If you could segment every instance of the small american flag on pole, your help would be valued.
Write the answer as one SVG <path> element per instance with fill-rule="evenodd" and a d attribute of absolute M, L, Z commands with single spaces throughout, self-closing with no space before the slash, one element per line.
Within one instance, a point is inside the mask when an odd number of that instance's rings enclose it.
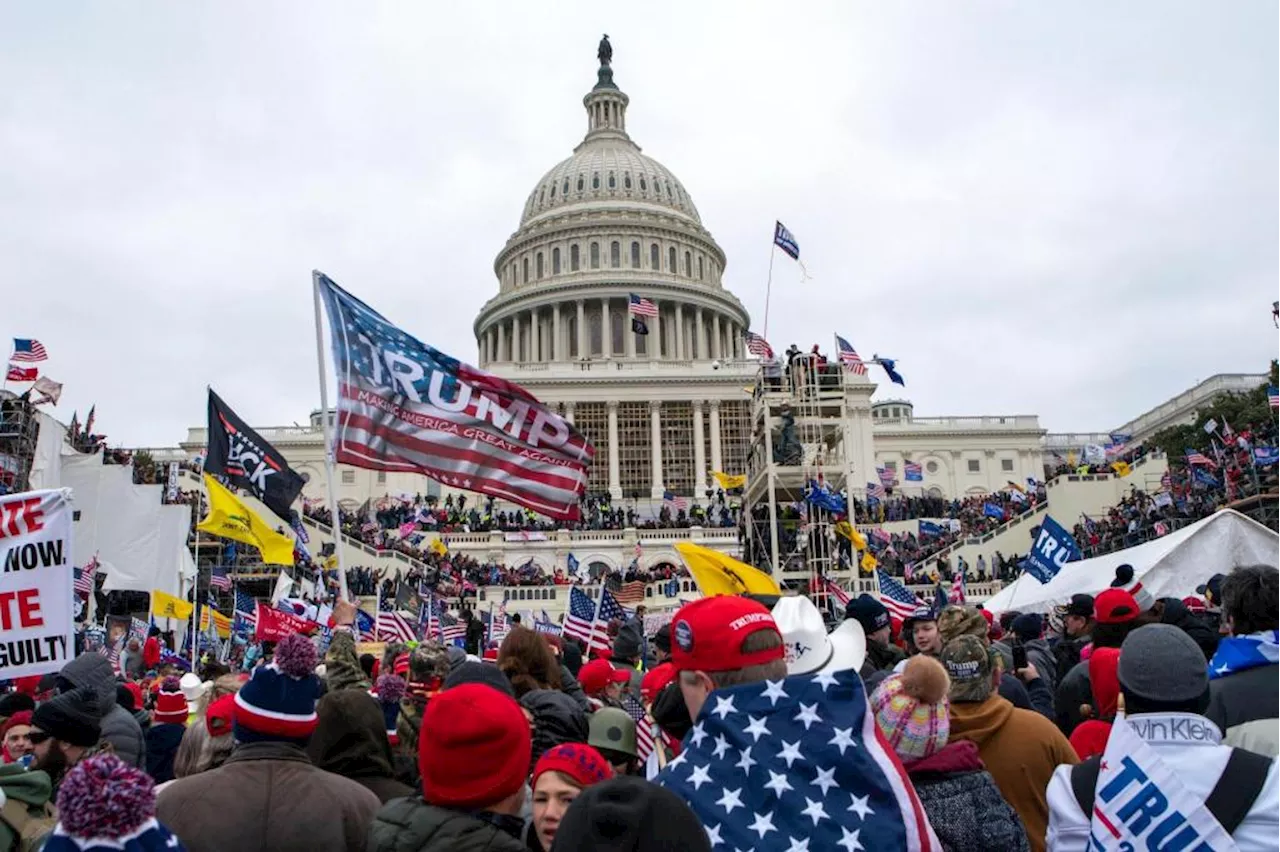
<path fill-rule="evenodd" d="M 744 339 L 746 346 L 747 352 L 753 355 L 771 360 L 775 357 L 774 351 L 765 338 L 749 330 L 744 333 Z"/>
<path fill-rule="evenodd" d="M 836 339 L 839 361 L 854 374 L 864 375 L 868 372 L 865 364 L 851 344 L 841 336 L 836 335 Z"/>
<path fill-rule="evenodd" d="M 688 502 L 686 498 L 678 496 L 673 492 L 669 490 L 665 490 L 663 494 L 663 503 L 678 512 L 687 510 L 688 506 Z"/>
<path fill-rule="evenodd" d="M 948 596 L 948 603 L 961 605 L 966 602 L 965 589 L 965 579 L 963 571 L 957 570 L 954 575 L 951 590 Z"/>
<path fill-rule="evenodd" d="M 648 317 L 656 317 L 660 314 L 658 307 L 653 301 L 633 293 L 629 295 L 629 310 L 632 315 Z"/>
<path fill-rule="evenodd" d="M 1267 389 L 1268 404 L 1271 409 L 1280 409 L 1280 388 L 1274 385 L 1270 385 Z"/>
<path fill-rule="evenodd" d="M 883 485 L 879 483 L 875 483 L 867 482 L 866 490 L 868 497 L 879 499 L 884 499 L 886 496 L 886 491 Z"/>
<path fill-rule="evenodd" d="M 838 603 L 840 607 L 845 607 L 850 601 L 850 596 L 848 592 L 843 589 L 833 581 L 825 578 L 824 583 L 826 593 Z"/>
<path fill-rule="evenodd" d="M 215 564 L 211 570 L 210 585 L 213 588 L 219 589 L 225 592 L 230 590 L 232 584 L 225 565 L 221 564 Z"/>
<path fill-rule="evenodd" d="M 84 568 L 79 569 L 74 581 L 74 590 L 77 595 L 88 596 L 93 592 L 95 585 L 95 579 L 99 564 L 95 555 Z"/>
<path fill-rule="evenodd" d="M 14 352 L 10 360 L 17 362 L 38 362 L 46 360 L 48 356 L 45 348 L 37 339 L 14 339 Z"/>
<path fill-rule="evenodd" d="M 877 569 L 876 574 L 879 586 L 879 597 L 881 602 L 890 612 L 901 620 L 911 615 L 917 607 L 925 605 L 922 599 L 888 574 L 882 569 Z"/>
<path fill-rule="evenodd" d="M 1217 464 L 1211 459 L 1196 450 L 1188 449 L 1186 452 L 1186 460 L 1189 465 L 1196 466 L 1204 466 L 1213 469 L 1217 469 Z"/>
<path fill-rule="evenodd" d="M 569 607 L 562 626 L 563 635 L 581 640 L 585 643 L 589 641 L 591 637 L 596 615 L 596 602 L 578 587 L 572 586 L 570 592 Z"/>

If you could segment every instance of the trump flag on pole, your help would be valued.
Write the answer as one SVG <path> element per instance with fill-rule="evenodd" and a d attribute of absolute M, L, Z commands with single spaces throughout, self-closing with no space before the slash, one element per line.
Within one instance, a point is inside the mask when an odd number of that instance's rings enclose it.
<path fill-rule="evenodd" d="M 68 490 L 46 490 L 13 494 L 0 498 L 0 613 L 0 680 L 59 671 L 74 655 L 73 618 L 72 511 Z"/>
<path fill-rule="evenodd" d="M 1035 544 L 1021 565 L 1027 572 L 1042 584 L 1048 583 L 1064 565 L 1071 561 L 1079 560 L 1082 554 L 1073 537 L 1060 525 L 1050 517 L 1046 516 L 1040 528 Z"/>
<path fill-rule="evenodd" d="M 444 484 L 506 499 L 558 520 L 575 520 L 579 515 L 578 501 L 585 489 L 594 448 L 574 426 L 517 385 L 463 363 L 410 336 L 322 274 L 316 272 L 316 287 L 326 303 L 339 393 L 333 451 L 337 462 L 375 470 L 422 473 Z"/>

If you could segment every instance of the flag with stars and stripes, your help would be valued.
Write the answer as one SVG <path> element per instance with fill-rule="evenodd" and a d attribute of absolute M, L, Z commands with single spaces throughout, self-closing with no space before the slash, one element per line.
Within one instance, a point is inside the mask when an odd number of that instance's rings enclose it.
<path fill-rule="evenodd" d="M 747 353 L 766 359 L 771 360 L 775 357 L 773 349 L 764 337 L 748 330 L 743 334 L 746 347 Z"/>
<path fill-rule="evenodd" d="M 839 362 L 845 366 L 851 372 L 858 375 L 867 375 L 867 370 L 866 366 L 852 345 L 842 337 L 836 334 L 836 340 Z"/>
<path fill-rule="evenodd" d="M 228 575 L 226 565 L 222 564 L 215 564 L 211 569 L 210 581 L 209 582 L 211 588 L 219 589 L 225 592 L 231 590 L 232 582 Z"/>
<path fill-rule="evenodd" d="M 391 641 L 408 642 L 415 641 L 416 637 L 413 628 L 403 615 L 398 612 L 379 612 L 376 617 L 375 631 L 379 641 Z"/>
<path fill-rule="evenodd" d="M 1185 457 L 1188 465 L 1195 466 L 1204 466 L 1215 470 L 1218 466 L 1214 461 L 1198 451 L 1191 449 L 1187 449 Z"/>
<path fill-rule="evenodd" d="M 76 594 L 87 597 L 94 591 L 96 578 L 99 567 L 99 563 L 95 554 L 84 568 L 76 568 L 74 574 L 73 589 Z"/>
<path fill-rule="evenodd" d="M 895 616 L 900 620 L 904 620 L 912 614 L 917 608 L 927 605 L 918 595 L 912 592 L 882 569 L 877 569 L 876 573 L 879 586 L 879 598 L 881 603 Z"/>
<path fill-rule="evenodd" d="M 316 286 L 327 307 L 338 392 L 334 453 L 336 462 L 374 470 L 423 474 L 442 483 L 503 499 L 558 520 L 576 520 L 595 449 L 579 430 L 520 386 L 466 364 L 412 337 L 322 274 L 316 273 Z"/>
<path fill-rule="evenodd" d="M 664 490 L 663 497 L 663 504 L 674 512 L 687 511 L 688 505 L 687 499 L 677 495 L 673 492 L 669 490 Z"/>
<path fill-rule="evenodd" d="M 569 606 L 562 627 L 563 635 L 587 643 L 592 635 L 596 616 L 597 602 L 575 585 L 570 590 Z"/>
<path fill-rule="evenodd" d="M 833 581 L 829 579 L 824 579 L 824 584 L 825 590 L 830 597 L 833 598 L 842 609 L 847 606 L 851 599 L 849 593 Z"/>
<path fill-rule="evenodd" d="M 942 849 L 900 761 L 877 734 L 874 714 L 868 710 L 866 693 L 856 672 L 851 670 L 815 675 L 800 675 L 713 691 L 684 742 L 684 750 L 655 780 L 685 799 L 701 821 L 714 849 L 767 849 L 782 852 L 817 852 L 821 850 L 938 850 Z"/>
<path fill-rule="evenodd" d="M 869 498 L 880 499 L 884 499 L 887 495 L 885 487 L 879 483 L 868 482 L 866 488 L 866 492 Z"/>
<path fill-rule="evenodd" d="M 235 633 L 242 635 L 252 635 L 256 632 L 257 618 L 255 597 L 238 587 L 235 592 L 234 620 L 233 629 Z"/>

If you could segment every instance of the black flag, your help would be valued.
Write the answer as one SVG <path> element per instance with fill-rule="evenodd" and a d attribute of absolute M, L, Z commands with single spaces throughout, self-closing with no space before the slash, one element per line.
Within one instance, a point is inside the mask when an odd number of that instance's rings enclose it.
<path fill-rule="evenodd" d="M 291 505 L 297 498 L 304 483 L 303 478 L 289 467 L 279 452 L 249 427 L 210 389 L 208 400 L 208 450 L 204 468 L 205 472 L 223 477 L 232 485 L 248 490 L 287 523 L 291 521 Z"/>
<path fill-rule="evenodd" d="M 632 331 L 636 334 L 641 335 L 646 335 L 650 333 L 645 322 L 641 317 L 633 315 L 631 318 Z"/>

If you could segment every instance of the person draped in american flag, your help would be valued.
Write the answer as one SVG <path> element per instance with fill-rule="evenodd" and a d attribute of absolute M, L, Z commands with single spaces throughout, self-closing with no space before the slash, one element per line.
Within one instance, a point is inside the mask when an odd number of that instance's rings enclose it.
<path fill-rule="evenodd" d="M 713 848 L 789 850 L 938 850 L 942 849 L 901 763 L 876 732 L 876 723 L 858 674 L 852 670 L 788 676 L 783 638 L 771 613 L 759 603 L 740 597 L 721 596 L 697 600 L 678 611 L 671 625 L 673 662 L 693 726 L 684 741 L 685 750 L 658 775 L 655 781 L 685 799 L 702 822 Z"/>

